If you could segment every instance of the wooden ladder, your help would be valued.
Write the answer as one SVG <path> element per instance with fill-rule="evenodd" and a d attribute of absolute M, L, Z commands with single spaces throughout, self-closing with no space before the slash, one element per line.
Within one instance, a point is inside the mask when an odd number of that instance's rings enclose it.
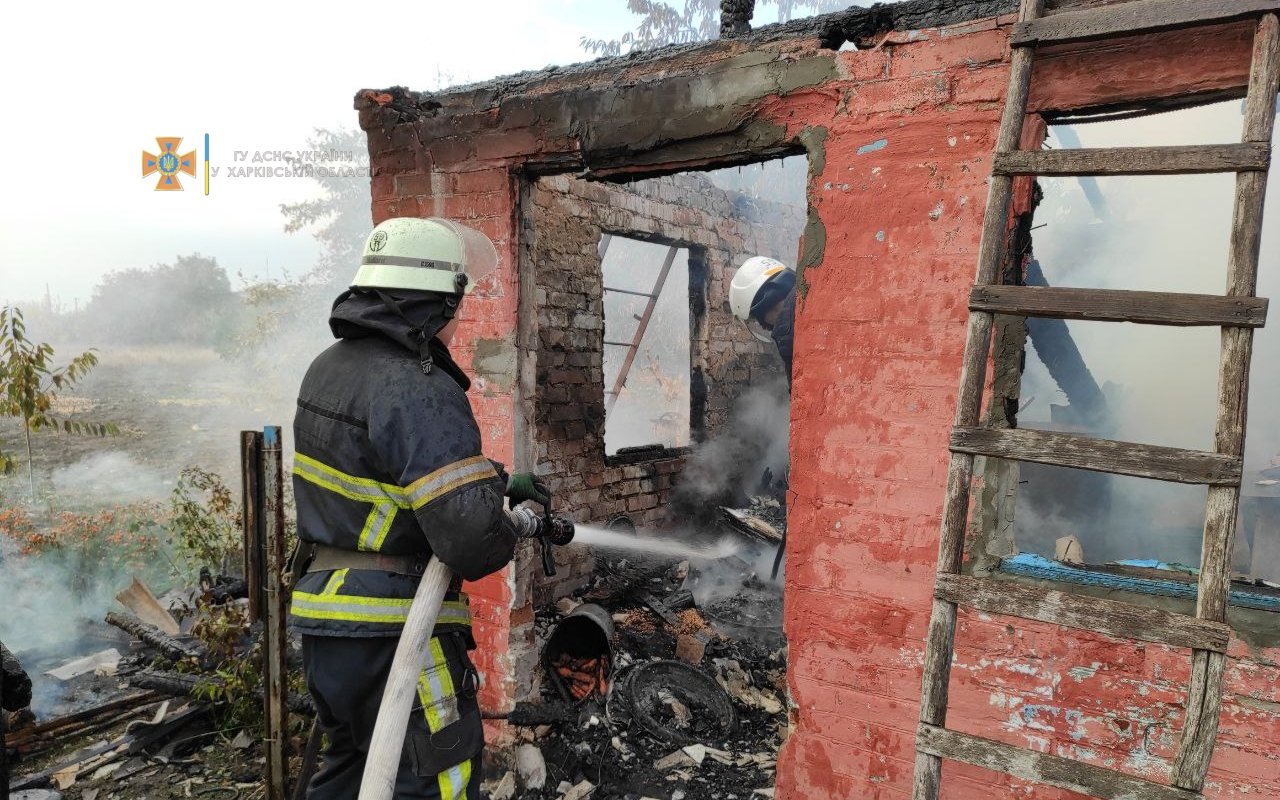
<path fill-rule="evenodd" d="M 1230 631 L 1225 622 L 1240 485 L 1253 328 L 1264 324 L 1268 301 L 1255 297 L 1261 225 L 1280 68 L 1280 0 L 1136 0 L 1044 16 L 1044 0 L 1022 0 L 1020 20 L 1014 29 L 1010 84 L 998 137 L 970 311 L 950 457 L 935 592 L 925 654 L 913 800 L 935 800 L 940 796 L 942 760 L 952 759 L 1094 797 L 1163 800 L 1200 798 L 1217 736 L 1222 683 Z M 1192 664 L 1184 726 L 1169 786 L 1077 761 L 947 729 L 945 725 L 957 616 L 958 606 L 1093 631 L 1114 637 L 1191 648 Z M 1195 616 L 960 574 L 975 455 L 1209 486 Z M 995 314 L 1222 327 L 1215 450 L 1205 452 L 1089 438 L 1062 433 L 980 427 L 978 421 Z M 1156 175 L 1237 172 L 1225 296 L 999 285 L 1015 176 Z M 1072 42 L 1221 23 L 1257 17 L 1242 143 L 1226 145 L 1018 151 L 1037 44 Z"/>

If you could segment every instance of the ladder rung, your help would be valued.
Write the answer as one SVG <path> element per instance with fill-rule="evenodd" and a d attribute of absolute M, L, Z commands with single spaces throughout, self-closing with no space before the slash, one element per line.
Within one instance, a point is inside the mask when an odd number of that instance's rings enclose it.
<path fill-rule="evenodd" d="M 1265 324 L 1268 305 L 1266 298 L 1075 288 L 998 285 L 972 287 L 970 299 L 970 310 L 1014 315 L 1069 319 L 1130 322 L 1155 325 L 1260 327 Z"/>
<path fill-rule="evenodd" d="M 916 746 L 919 751 L 985 768 L 1026 780 L 1042 783 L 1105 800 L 1204 800 L 1199 793 L 1159 784 L 1112 770 L 947 729 L 921 722 L 917 731 Z"/>
<path fill-rule="evenodd" d="M 1248 143 L 1240 144 L 1038 150 L 1015 150 L 996 153 L 993 162 L 993 173 L 999 175 L 1076 176 L 1186 174 L 1217 173 L 1266 170 L 1269 164 L 1270 146 L 1266 144 Z"/>
<path fill-rule="evenodd" d="M 1138 34 L 1185 27 L 1222 23 L 1280 10 L 1280 3 L 1276 0 L 1135 0 L 1129 2 L 1057 14 L 1015 24 L 1011 43 L 1016 46 L 1085 40 Z"/>
<path fill-rule="evenodd" d="M 605 286 L 603 289 L 604 292 L 613 292 L 649 298 L 655 297 L 652 293 Z"/>
<path fill-rule="evenodd" d="M 1204 649 L 1225 652 L 1231 631 L 1225 624 L 1133 604 L 1029 586 L 1012 582 L 950 574 L 939 574 L 934 595 L 939 599 L 989 613 L 1002 614 L 1101 633 L 1119 639 L 1134 639 L 1180 647 Z"/>
<path fill-rule="evenodd" d="M 960 428 L 952 430 L 951 451 L 1031 462 L 1182 483 L 1239 486 L 1242 472 L 1241 459 L 1223 454 L 1094 438 L 1071 434 L 1020 429 Z"/>

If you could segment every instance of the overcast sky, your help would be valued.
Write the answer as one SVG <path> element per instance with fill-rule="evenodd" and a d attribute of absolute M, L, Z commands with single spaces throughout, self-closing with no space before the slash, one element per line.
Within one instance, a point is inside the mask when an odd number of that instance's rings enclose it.
<path fill-rule="evenodd" d="M 199 178 L 184 178 L 184 192 L 154 192 L 155 178 L 141 178 L 141 150 L 156 151 L 156 136 L 184 136 L 182 150 L 201 149 L 204 133 L 210 133 L 212 166 L 230 166 L 232 150 L 299 150 L 314 127 L 356 127 L 352 98 L 358 89 L 403 85 L 416 89 L 433 88 L 442 74 L 467 81 L 588 58 L 578 44 L 580 36 L 617 36 L 631 27 L 624 0 L 470 0 L 460 3 L 371 0 L 350 6 L 234 0 L 206 5 L 140 3 L 14 4 L 0 29 L 0 83 L 8 106 L 0 140 L 6 168 L 0 211 L 0 301 L 41 299 L 46 289 L 66 303 L 87 299 L 96 280 L 110 270 L 172 261 L 176 255 L 197 252 L 215 257 L 231 272 L 256 277 L 305 272 L 317 253 L 309 234 L 284 234 L 278 204 L 308 197 L 309 181 L 289 178 L 215 179 L 206 198 Z"/>

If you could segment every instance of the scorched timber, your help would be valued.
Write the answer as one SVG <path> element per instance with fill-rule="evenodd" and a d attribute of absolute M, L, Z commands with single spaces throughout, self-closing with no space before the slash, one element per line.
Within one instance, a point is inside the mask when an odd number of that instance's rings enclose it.
<path fill-rule="evenodd" d="M 145 669 L 129 677 L 129 682 L 136 687 L 154 690 L 181 697 L 200 697 L 202 687 L 222 687 L 222 680 L 216 676 Z M 304 694 L 290 693 L 287 697 L 286 703 L 289 711 L 306 716 L 314 715 L 315 709 L 310 697 Z M 258 689 L 253 692 L 258 698 L 263 696 L 262 689 Z"/>
<path fill-rule="evenodd" d="M 124 630 L 173 659 L 180 660 L 187 658 L 194 659 L 206 668 L 212 666 L 210 654 L 200 645 L 184 641 L 168 635 L 156 627 L 144 622 L 132 614 L 115 612 L 109 612 L 104 619 L 107 623 Z"/>

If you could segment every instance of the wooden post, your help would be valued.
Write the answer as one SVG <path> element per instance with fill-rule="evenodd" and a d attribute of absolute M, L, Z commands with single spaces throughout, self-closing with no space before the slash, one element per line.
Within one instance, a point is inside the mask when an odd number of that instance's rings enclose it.
<path fill-rule="evenodd" d="M 266 800 L 286 800 L 287 763 L 284 756 L 284 747 L 287 730 L 287 694 L 285 609 L 286 599 L 283 583 L 285 559 L 284 488 L 283 477 L 281 427 L 269 426 L 263 430 L 260 466 L 264 500 L 262 510 L 264 540 L 266 553 L 264 577 L 265 619 L 263 648 L 265 689 L 264 697 L 266 730 L 264 745 L 266 760 Z"/>
<path fill-rule="evenodd" d="M 257 622 L 263 621 L 263 579 L 265 552 L 263 548 L 261 517 L 262 494 L 260 462 L 262 442 L 262 433 L 257 431 L 241 431 L 242 504 L 243 513 L 242 520 L 244 560 L 244 572 L 248 593 L 250 621 Z"/>
<path fill-rule="evenodd" d="M 1171 779 L 1175 786 L 1199 792 L 1203 788 L 1217 738 L 1226 654 L 1198 648 L 1193 655 L 1186 716 Z M 1226 618 L 1230 587 L 1230 564 L 1236 530 L 1240 485 L 1238 480 L 1232 484 L 1209 487 L 1198 588 L 1196 614 L 1200 619 L 1221 622 Z M 1215 452 L 1239 458 L 1243 456 L 1252 348 L 1252 329 L 1247 327 L 1223 327 L 1221 334 L 1218 410 L 1215 434 Z M 1227 297 L 1252 298 L 1255 294 L 1268 171 L 1238 173 L 1227 272 Z M 1246 143 L 1269 144 L 1272 139 L 1280 74 L 1280 21 L 1274 13 L 1260 18 L 1255 36 L 1242 139 Z"/>
<path fill-rule="evenodd" d="M 956 604 L 934 598 L 926 637 L 919 722 L 945 728 L 951 667 L 958 611 Z M 967 526 L 974 455 L 953 451 L 950 456 L 937 568 L 938 575 L 958 574 L 962 565 L 965 531 Z M 993 316 L 990 312 L 970 311 L 955 419 L 956 427 L 976 426 L 979 421 L 982 395 L 990 353 Z M 977 264 L 976 285 L 983 286 L 997 283 L 1006 248 L 1014 180 L 1006 174 L 991 177 Z M 1016 150 L 1025 119 L 1033 67 L 1034 47 L 1020 47 L 1013 50 L 1008 91 L 996 143 L 998 154 Z M 936 800 L 940 796 L 942 757 L 918 748 L 915 762 L 912 800 Z M 1042 15 L 1045 0 L 1021 0 L 1020 20 L 1034 20 Z"/>

